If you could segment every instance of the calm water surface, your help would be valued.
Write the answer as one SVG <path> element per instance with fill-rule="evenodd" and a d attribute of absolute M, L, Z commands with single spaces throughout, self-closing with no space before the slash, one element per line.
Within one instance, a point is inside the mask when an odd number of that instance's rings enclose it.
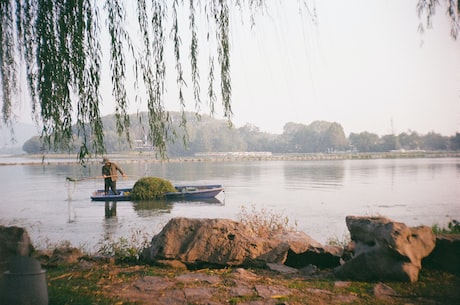
<path fill-rule="evenodd" d="M 202 217 L 238 219 L 243 207 L 249 211 L 266 211 L 271 214 L 286 216 L 292 226 L 308 234 L 321 243 L 325 243 L 332 238 L 343 239 L 347 233 L 345 219 L 346 215 L 385 216 L 411 226 L 435 224 L 445 226 L 452 219 L 460 219 L 460 158 L 421 159 L 342 160 L 334 161 L 258 161 L 158 163 L 117 161 L 129 177 L 119 180 L 118 187 L 131 187 L 141 176 L 156 176 L 165 178 L 175 183 L 202 183 L 223 184 L 226 192 L 219 194 L 215 202 L 145 202 L 141 203 L 123 202 L 114 203 L 92 202 L 89 197 L 94 190 L 102 187 L 103 179 L 88 179 L 74 183 L 67 181 L 65 177 L 94 177 L 100 175 L 100 164 L 94 163 L 85 168 L 58 159 L 48 164 L 16 164 L 22 160 L 0 156 L 0 189 L 3 196 L 0 202 L 0 224 L 24 226 L 28 229 L 35 244 L 41 247 L 66 241 L 91 251 L 97 248 L 97 243 L 105 238 L 129 237 L 139 230 L 152 235 L 158 233 L 171 217 Z"/>

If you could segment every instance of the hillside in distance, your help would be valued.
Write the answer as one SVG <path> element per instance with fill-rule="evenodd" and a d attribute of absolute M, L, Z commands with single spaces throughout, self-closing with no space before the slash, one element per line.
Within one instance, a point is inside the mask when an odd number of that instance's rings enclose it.
<path fill-rule="evenodd" d="M 421 135 L 414 131 L 403 132 L 398 135 L 392 134 L 382 136 L 366 131 L 345 135 L 344 130 L 339 122 L 315 121 L 307 124 L 290 122 L 286 123 L 281 134 L 272 134 L 261 131 L 256 125 L 248 124 L 241 127 L 234 126 L 230 128 L 227 120 L 214 118 L 208 115 L 203 115 L 199 117 L 194 113 L 186 112 L 187 124 L 187 132 L 180 128 L 181 116 L 180 112 L 170 112 L 172 124 L 170 128 L 178 137 L 167 145 L 167 156 L 172 157 L 192 156 L 199 153 L 214 152 L 267 152 L 284 154 L 285 153 L 324 153 L 350 151 L 359 152 L 386 152 L 394 150 L 428 150 L 433 151 L 460 150 L 460 132 L 453 136 L 443 136 L 433 131 L 425 135 Z M 130 131 L 131 144 L 117 134 L 116 130 L 115 115 L 109 115 L 102 118 L 104 129 L 104 142 L 107 153 L 154 150 L 153 146 L 149 139 L 148 128 L 144 122 L 148 122 L 146 113 L 130 115 L 131 126 Z M 28 153 L 40 153 L 44 152 L 39 138 L 35 136 L 24 143 L 23 150 Z M 187 145 L 184 147 L 183 136 L 187 138 Z M 79 148 L 78 139 L 74 144 L 75 148 Z M 21 135 L 28 135 L 23 133 L 21 128 Z"/>

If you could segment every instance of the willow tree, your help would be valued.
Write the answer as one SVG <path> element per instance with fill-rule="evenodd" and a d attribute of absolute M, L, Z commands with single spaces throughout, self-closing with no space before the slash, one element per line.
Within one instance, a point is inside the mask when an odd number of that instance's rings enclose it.
<path fill-rule="evenodd" d="M 165 52 L 167 43 L 172 43 L 179 102 L 183 113 L 187 103 L 193 103 L 197 112 L 201 103 L 199 46 L 208 45 L 215 47 L 207 62 L 207 98 L 212 112 L 218 99 L 215 82 L 220 82 L 220 99 L 226 116 L 230 122 L 232 116 L 231 99 L 230 50 L 229 31 L 231 27 L 233 12 L 241 12 L 250 16 L 251 26 L 256 14 L 264 9 L 266 0 L 139 0 L 135 1 L 105 0 L 99 7 L 97 0 L 0 0 L 1 19 L 0 26 L 1 47 L 0 52 L 0 70 L 3 124 L 13 128 L 15 101 L 19 95 L 22 70 L 24 66 L 32 108 L 32 114 L 41 128 L 43 140 L 51 147 L 70 147 L 74 133 L 74 125 L 82 141 L 79 154 L 80 161 L 92 154 L 101 154 L 105 153 L 103 127 L 100 110 L 101 102 L 100 86 L 102 58 L 109 58 L 111 80 L 118 134 L 130 141 L 129 134 L 130 120 L 128 115 L 127 80 L 127 62 L 133 63 L 135 76 L 134 84 L 147 95 L 148 121 L 144 123 L 148 128 L 149 138 L 163 157 L 166 150 L 166 144 L 174 135 L 169 114 L 164 105 L 166 70 Z M 185 33 L 190 39 L 188 57 L 193 95 L 192 102 L 184 97 L 185 80 L 181 50 L 181 36 Z M 417 8 L 421 18 L 425 19 L 420 29 L 431 26 L 431 19 L 439 0 L 419 0 Z M 452 23 L 452 36 L 457 37 L 459 1 L 455 0 L 445 0 Z M 133 33 L 126 28 L 127 5 L 134 6 L 138 29 Z M 108 54 L 103 54 L 101 44 L 101 31 L 110 37 Z M 188 15 L 188 23 L 185 27 L 179 22 L 184 14 Z M 199 31 L 206 31 L 205 40 L 198 41 Z M 307 0 L 299 0 L 299 7 L 305 6 Z M 141 42 L 141 47 L 134 47 L 133 41 Z M 186 120 L 183 114 L 181 126 L 185 128 Z M 199 29 L 198 24 L 207 24 L 203 29 Z"/>

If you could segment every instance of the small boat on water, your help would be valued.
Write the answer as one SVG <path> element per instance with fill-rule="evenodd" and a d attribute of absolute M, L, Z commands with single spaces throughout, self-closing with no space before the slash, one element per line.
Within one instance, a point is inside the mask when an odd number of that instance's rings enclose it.
<path fill-rule="evenodd" d="M 178 185 L 174 186 L 177 191 L 175 192 L 169 192 L 164 194 L 164 199 L 169 200 L 201 200 L 213 198 L 217 195 L 224 190 L 223 185 Z M 91 197 L 92 201 L 131 201 L 130 194 L 133 188 L 123 188 L 118 190 L 119 194 L 115 194 L 110 190 L 107 195 L 104 190 L 98 190 L 93 193 Z"/>

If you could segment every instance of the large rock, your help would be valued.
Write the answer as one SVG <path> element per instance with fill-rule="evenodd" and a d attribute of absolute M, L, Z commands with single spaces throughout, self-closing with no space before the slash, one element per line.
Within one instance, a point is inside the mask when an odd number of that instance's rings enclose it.
<path fill-rule="evenodd" d="M 317 242 L 307 235 L 303 233 L 295 232 L 288 232 L 277 236 L 279 240 L 285 240 L 289 245 L 287 256 L 284 264 L 292 267 L 301 269 L 308 266 L 314 265 L 320 268 L 333 268 L 340 265 L 340 259 L 343 254 L 343 248 L 336 246 L 323 245 Z"/>
<path fill-rule="evenodd" d="M 454 274 L 460 275 L 460 234 L 440 234 L 436 236 L 436 246 L 434 250 L 430 254 L 430 255 L 423 260 L 423 266 L 428 268 L 437 269 L 453 273 Z"/>
<path fill-rule="evenodd" d="M 240 222 L 226 219 L 203 219 L 175 218 L 170 220 L 160 233 L 152 238 L 151 247 L 144 250 L 142 257 L 146 262 L 154 262 L 160 260 L 178 260 L 188 265 L 250 266 L 264 266 L 268 263 L 283 264 L 287 261 L 290 253 L 299 255 L 312 249 L 318 252 L 322 252 L 332 256 L 327 250 L 317 250 L 322 247 L 307 235 L 299 232 L 290 232 L 266 238 L 254 236 L 254 232 L 247 226 Z M 338 265 L 341 252 L 336 250 L 336 260 Z M 298 262 L 296 266 L 306 266 L 312 263 L 306 261 L 302 264 Z"/>
<path fill-rule="evenodd" d="M 206 263 L 220 265 L 242 265 L 255 263 L 259 259 L 263 260 L 265 258 L 277 263 L 281 262 L 286 258 L 282 256 L 286 251 L 276 248 L 277 243 L 267 240 L 258 240 L 252 238 L 253 232 L 246 226 L 241 223 L 224 219 L 204 219 L 174 218 L 169 221 L 159 234 L 153 237 L 151 247 L 144 251 L 143 258 L 148 262 L 159 260 L 168 259 L 179 260 L 187 264 Z"/>
<path fill-rule="evenodd" d="M 375 280 L 386 280 L 407 281 L 414 282 L 418 280 L 418 275 L 421 268 L 421 262 L 423 258 L 429 255 L 435 246 L 435 236 L 430 227 L 424 226 L 409 228 L 405 224 L 393 221 L 387 218 L 381 217 L 362 217 L 346 216 L 346 223 L 350 233 L 353 246 L 353 257 L 340 267 L 336 269 L 336 276 L 343 278 L 366 281 Z"/>
<path fill-rule="evenodd" d="M 0 226 L 0 272 L 6 271 L 8 267 L 8 263 L 10 258 L 16 256 L 30 256 L 30 255 L 34 249 L 29 236 L 27 232 L 24 228 L 13 226 L 10 227 Z"/>

